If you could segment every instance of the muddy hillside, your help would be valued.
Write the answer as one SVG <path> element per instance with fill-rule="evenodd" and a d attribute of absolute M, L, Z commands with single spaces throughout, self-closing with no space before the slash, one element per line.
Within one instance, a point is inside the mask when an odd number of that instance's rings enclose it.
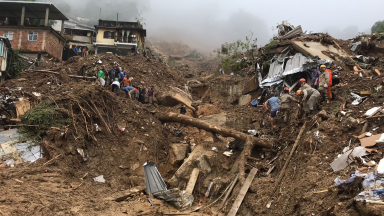
<path fill-rule="evenodd" d="M 384 215 L 384 158 L 384 55 L 382 43 L 383 35 L 367 35 L 348 40 L 338 40 L 327 34 L 304 34 L 301 28 L 282 22 L 280 34 L 264 47 L 251 49 L 230 57 L 235 66 L 227 68 L 216 59 L 206 58 L 195 50 L 186 46 L 158 42 L 151 45 L 151 54 L 121 56 L 110 53 L 71 57 L 67 61 L 41 60 L 39 64 L 0 84 L 0 94 L 2 100 L 0 142 L 0 215 L 240 215 Z M 283 113 L 268 110 L 274 97 L 293 99 L 288 108 L 290 116 L 286 121 Z M 324 74 L 332 73 L 323 92 L 321 85 L 318 98 L 313 97 L 317 84 L 311 75 L 321 70 L 319 83 Z M 306 101 L 297 91 L 308 93 Z M 112 71 L 113 78 L 108 76 L 113 67 L 120 71 Z M 307 105 L 315 98 L 314 108 Z M 274 118 L 272 127 L 271 114 Z"/>

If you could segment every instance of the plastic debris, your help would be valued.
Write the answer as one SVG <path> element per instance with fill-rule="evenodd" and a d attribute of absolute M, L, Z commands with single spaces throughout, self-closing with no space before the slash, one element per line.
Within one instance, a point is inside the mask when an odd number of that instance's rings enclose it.
<path fill-rule="evenodd" d="M 212 151 L 217 152 L 218 152 L 218 151 L 217 147 L 212 147 Z"/>
<path fill-rule="evenodd" d="M 99 124 L 94 124 L 94 125 L 96 129 L 95 128 L 96 132 L 102 131 L 101 130 L 101 128 L 97 125 Z"/>
<path fill-rule="evenodd" d="M 368 155 L 364 147 L 360 146 L 358 146 L 352 150 L 348 150 L 348 151 L 341 155 L 335 160 L 330 164 L 334 172 L 339 171 L 345 169 L 349 164 L 353 162 L 353 159 L 351 158 L 357 157 L 361 157 L 367 155 Z"/>
<path fill-rule="evenodd" d="M 365 100 L 365 97 L 362 97 L 354 93 L 351 93 L 351 99 L 355 100 L 352 102 L 352 105 L 356 105 L 355 106 L 360 104 L 361 103 Z"/>
<path fill-rule="evenodd" d="M 82 157 L 84 161 L 87 161 L 87 158 L 86 158 L 84 150 L 80 148 L 78 148 L 77 151 Z"/>
<path fill-rule="evenodd" d="M 101 183 L 105 183 L 105 179 L 104 179 L 103 175 L 101 175 L 99 176 L 94 178 L 94 181 L 97 182 Z"/>
<path fill-rule="evenodd" d="M 378 111 L 381 107 L 375 107 L 370 109 L 363 115 L 368 116 L 369 116 L 373 114 Z"/>
<path fill-rule="evenodd" d="M 41 95 L 41 93 L 33 92 L 32 93 L 33 95 L 37 97 L 40 97 Z"/>
<path fill-rule="evenodd" d="M 380 160 L 377 170 L 378 174 L 384 174 L 384 158 Z"/>
<path fill-rule="evenodd" d="M 228 151 L 227 151 L 223 153 L 224 155 L 229 157 L 233 154 L 232 150 Z"/>

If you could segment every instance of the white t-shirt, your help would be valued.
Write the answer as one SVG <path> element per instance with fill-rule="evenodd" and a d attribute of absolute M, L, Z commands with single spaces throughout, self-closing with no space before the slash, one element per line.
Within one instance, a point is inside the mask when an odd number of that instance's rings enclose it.
<path fill-rule="evenodd" d="M 118 81 L 115 81 L 111 84 L 113 85 L 117 85 L 120 89 L 120 82 Z"/>

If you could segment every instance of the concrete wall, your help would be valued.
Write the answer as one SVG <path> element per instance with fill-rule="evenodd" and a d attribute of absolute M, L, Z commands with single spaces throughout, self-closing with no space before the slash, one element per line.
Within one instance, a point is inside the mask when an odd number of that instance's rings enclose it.
<path fill-rule="evenodd" d="M 115 30 L 113 29 L 107 29 L 99 28 L 97 33 L 96 42 L 99 43 L 106 43 L 113 44 L 115 41 L 115 39 L 108 39 L 104 38 L 104 32 L 106 31 L 110 31 L 115 33 Z"/>
<path fill-rule="evenodd" d="M 17 27 L 0 27 L 0 35 L 4 35 L 4 31 L 13 31 L 13 38 L 10 42 L 14 50 L 18 49 L 22 53 L 26 52 L 27 53 L 45 52 L 57 59 L 60 60 L 62 59 L 62 52 L 64 47 L 64 43 L 65 43 L 63 39 L 59 37 L 49 29 L 45 29 L 37 28 L 35 29 L 31 28 L 25 29 L 21 29 Z M 37 41 L 28 41 L 28 32 L 38 32 L 38 37 Z"/>

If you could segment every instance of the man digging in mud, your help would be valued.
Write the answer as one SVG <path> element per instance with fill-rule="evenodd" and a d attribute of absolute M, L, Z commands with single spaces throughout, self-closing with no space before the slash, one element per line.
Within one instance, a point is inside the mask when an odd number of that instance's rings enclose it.
<path fill-rule="evenodd" d="M 299 103 L 299 101 L 295 99 L 290 95 L 289 94 L 289 88 L 285 87 L 284 90 L 284 95 L 280 97 L 281 103 L 281 109 L 284 116 L 284 122 L 287 123 L 289 121 L 291 112 L 292 112 L 291 106 L 291 102 L 294 102 Z"/>
<path fill-rule="evenodd" d="M 277 111 L 281 111 L 281 101 L 276 97 L 271 97 L 271 98 L 267 100 L 264 104 L 265 109 L 269 111 L 270 110 L 271 112 L 270 116 L 271 118 L 271 124 L 272 128 L 276 128 L 276 126 L 274 124 L 274 120 L 277 116 Z M 268 103 L 271 108 L 271 109 L 268 108 Z"/>
<path fill-rule="evenodd" d="M 314 108 L 317 107 L 317 104 L 320 99 L 320 92 L 315 89 L 310 87 L 310 88 L 305 89 L 303 90 L 299 90 L 297 91 L 297 95 L 299 96 L 303 95 L 303 100 L 302 98 L 304 112 L 306 117 L 312 116 L 314 113 Z M 307 99 L 308 97 L 308 101 Z"/>

